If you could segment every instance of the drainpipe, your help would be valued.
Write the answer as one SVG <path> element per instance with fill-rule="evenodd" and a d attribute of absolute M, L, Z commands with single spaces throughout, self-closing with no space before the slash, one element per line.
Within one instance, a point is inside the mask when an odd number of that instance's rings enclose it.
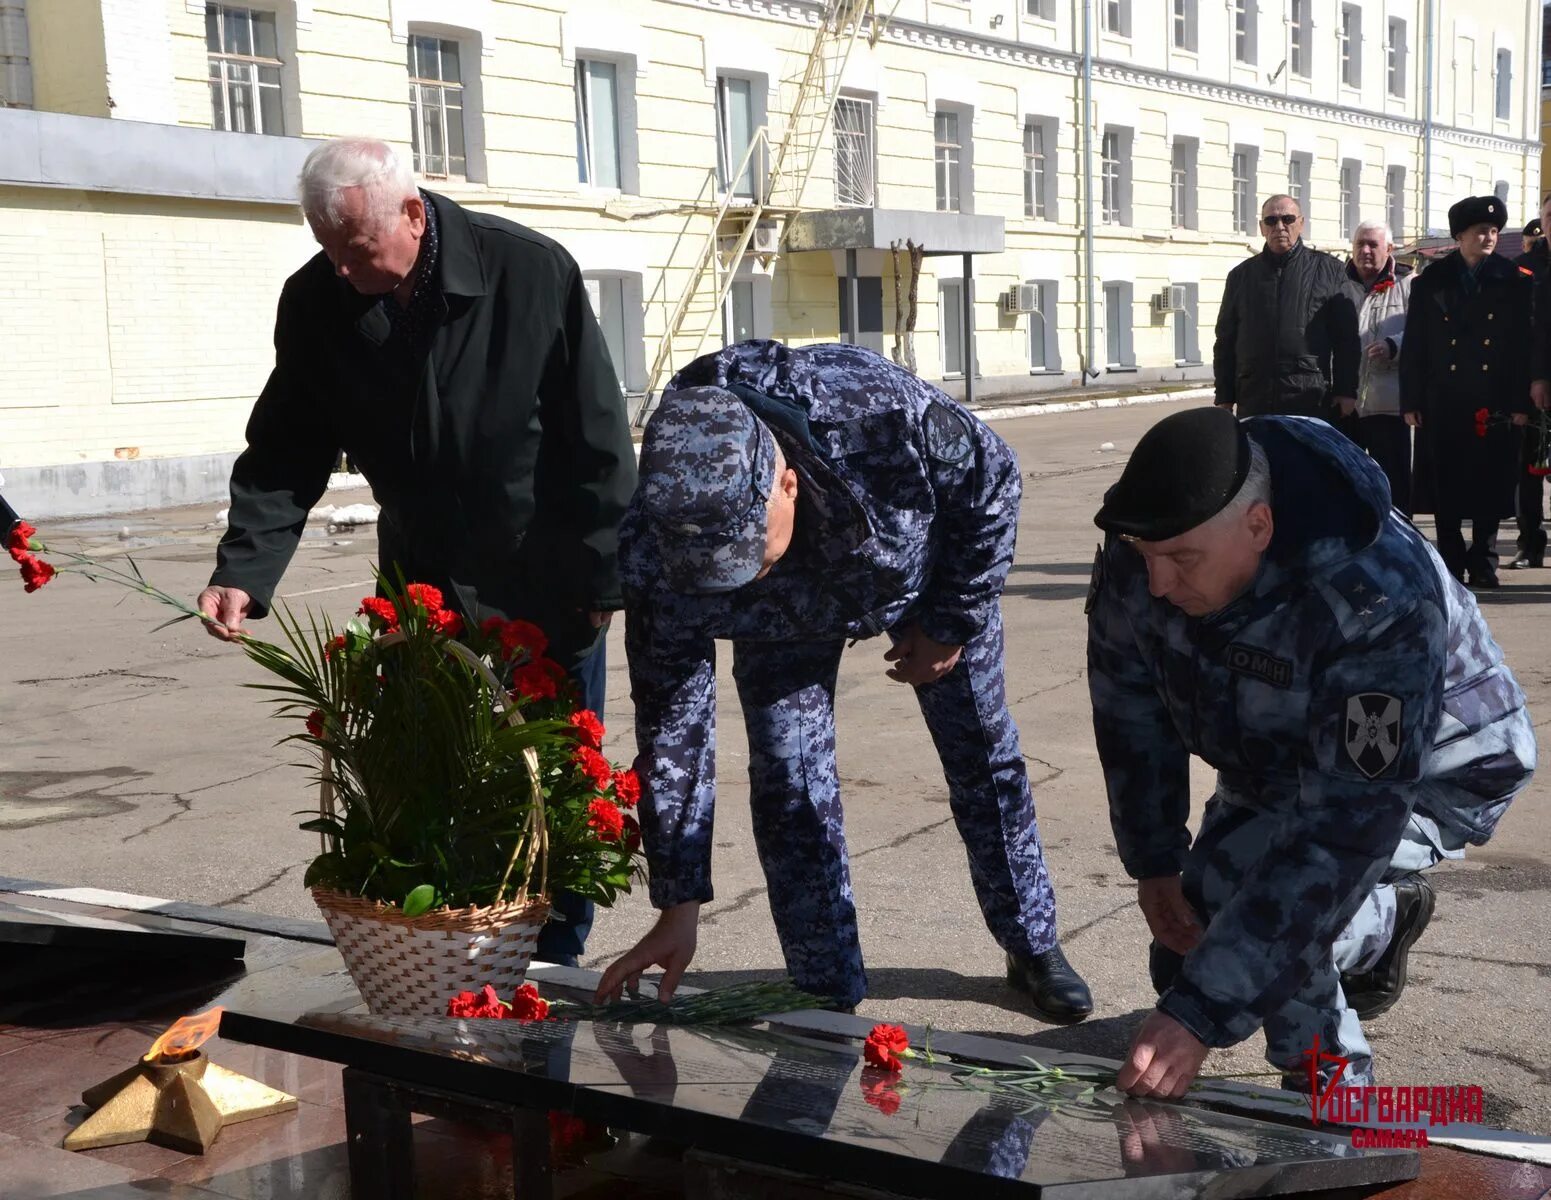
<path fill-rule="evenodd" d="M 1082 0 L 1082 78 L 1081 82 L 1083 185 L 1084 209 L 1084 294 L 1086 347 L 1083 366 L 1082 385 L 1086 388 L 1090 378 L 1097 378 L 1099 374 L 1094 367 L 1095 343 L 1095 310 L 1093 290 L 1094 272 L 1093 236 L 1092 232 L 1094 215 L 1092 161 L 1092 0 Z"/>
<path fill-rule="evenodd" d="M 1435 37 L 1435 0 L 1426 0 L 1425 8 L 1423 109 L 1422 204 L 1422 234 L 1426 236 L 1432 234 L 1431 209 L 1432 142 L 1433 138 L 1433 100 L 1434 70 L 1433 61 Z"/>

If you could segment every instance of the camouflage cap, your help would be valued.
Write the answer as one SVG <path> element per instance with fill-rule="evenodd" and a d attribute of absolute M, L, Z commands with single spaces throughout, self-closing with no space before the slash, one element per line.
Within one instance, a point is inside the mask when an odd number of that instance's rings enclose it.
<path fill-rule="evenodd" d="M 776 447 L 772 434 L 737 396 L 715 387 L 695 387 L 665 394 L 645 431 L 640 460 L 639 504 L 652 528 L 663 580 L 671 590 L 692 594 L 731 591 L 751 581 L 763 567 L 768 500 L 775 477 Z"/>

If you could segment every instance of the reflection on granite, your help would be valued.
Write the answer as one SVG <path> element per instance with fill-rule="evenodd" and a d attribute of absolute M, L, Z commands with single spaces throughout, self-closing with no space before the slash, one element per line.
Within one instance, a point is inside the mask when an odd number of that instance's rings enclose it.
<path fill-rule="evenodd" d="M 322 1057 L 421 1086 L 525 1107 L 558 1109 L 617 1128 L 671 1135 L 678 1141 L 774 1165 L 801 1163 L 805 1173 L 911 1194 L 1042 1195 L 1057 1197 L 1247 1196 L 1373 1184 L 1410 1178 L 1418 1171 L 1413 1151 L 1359 1151 L 1337 1136 L 1179 1106 L 1126 1101 L 1112 1092 L 1081 1099 L 1076 1090 L 1051 1105 L 962 1085 L 952 1065 L 911 1062 L 902 1080 L 884 1080 L 898 1102 L 880 1105 L 875 1070 L 864 1066 L 855 1042 L 827 1042 L 772 1030 L 621 1026 L 583 1021 L 524 1022 L 376 1016 L 338 1006 L 333 1012 L 227 1013 L 222 1035 Z"/>

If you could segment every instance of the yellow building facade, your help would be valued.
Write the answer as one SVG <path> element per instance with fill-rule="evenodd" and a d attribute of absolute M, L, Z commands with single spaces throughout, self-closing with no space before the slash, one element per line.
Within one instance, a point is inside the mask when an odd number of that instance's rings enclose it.
<path fill-rule="evenodd" d="M 281 284 L 315 249 L 291 197 L 310 140 L 354 133 L 383 137 L 415 155 L 428 187 L 556 237 L 580 262 L 625 390 L 637 406 L 721 195 L 759 191 L 767 159 L 731 179 L 757 129 L 778 148 L 826 7 L 806 0 L 376 0 L 0 0 L 0 433 L 0 471 L 13 504 L 43 515 L 216 497 L 271 359 L 270 329 Z M 1517 224 L 1532 214 L 1539 190 L 1541 8 L 1536 0 L 975 0 L 867 4 L 801 197 L 804 215 L 739 265 L 719 311 L 708 279 L 665 357 L 677 365 L 727 339 L 764 335 L 799 343 L 855 336 L 887 353 L 895 343 L 895 264 L 878 230 L 918 231 L 925 242 L 914 343 L 919 374 L 962 396 L 970 362 L 976 399 L 1209 377 L 1213 326 L 1225 273 L 1259 246 L 1258 202 L 1288 190 L 1307 205 L 1310 243 L 1339 254 L 1358 219 L 1389 220 L 1400 243 L 1442 228 L 1455 198 L 1497 190 Z M 845 233 L 866 209 L 877 210 L 872 240 Z"/>

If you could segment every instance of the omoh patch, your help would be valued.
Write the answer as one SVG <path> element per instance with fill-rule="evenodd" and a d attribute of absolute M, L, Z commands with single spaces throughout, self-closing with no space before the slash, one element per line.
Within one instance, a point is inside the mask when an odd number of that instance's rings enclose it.
<path fill-rule="evenodd" d="M 1346 700 L 1345 741 L 1347 752 L 1355 766 L 1368 778 L 1375 778 L 1391 766 L 1399 755 L 1402 714 L 1402 701 L 1397 697 L 1377 691 L 1353 694 Z"/>
<path fill-rule="evenodd" d="M 923 432 L 927 449 L 933 458 L 946 465 L 956 466 L 966 461 L 973 454 L 973 439 L 967 417 L 946 404 L 935 401 L 929 404 L 923 418 Z"/>

